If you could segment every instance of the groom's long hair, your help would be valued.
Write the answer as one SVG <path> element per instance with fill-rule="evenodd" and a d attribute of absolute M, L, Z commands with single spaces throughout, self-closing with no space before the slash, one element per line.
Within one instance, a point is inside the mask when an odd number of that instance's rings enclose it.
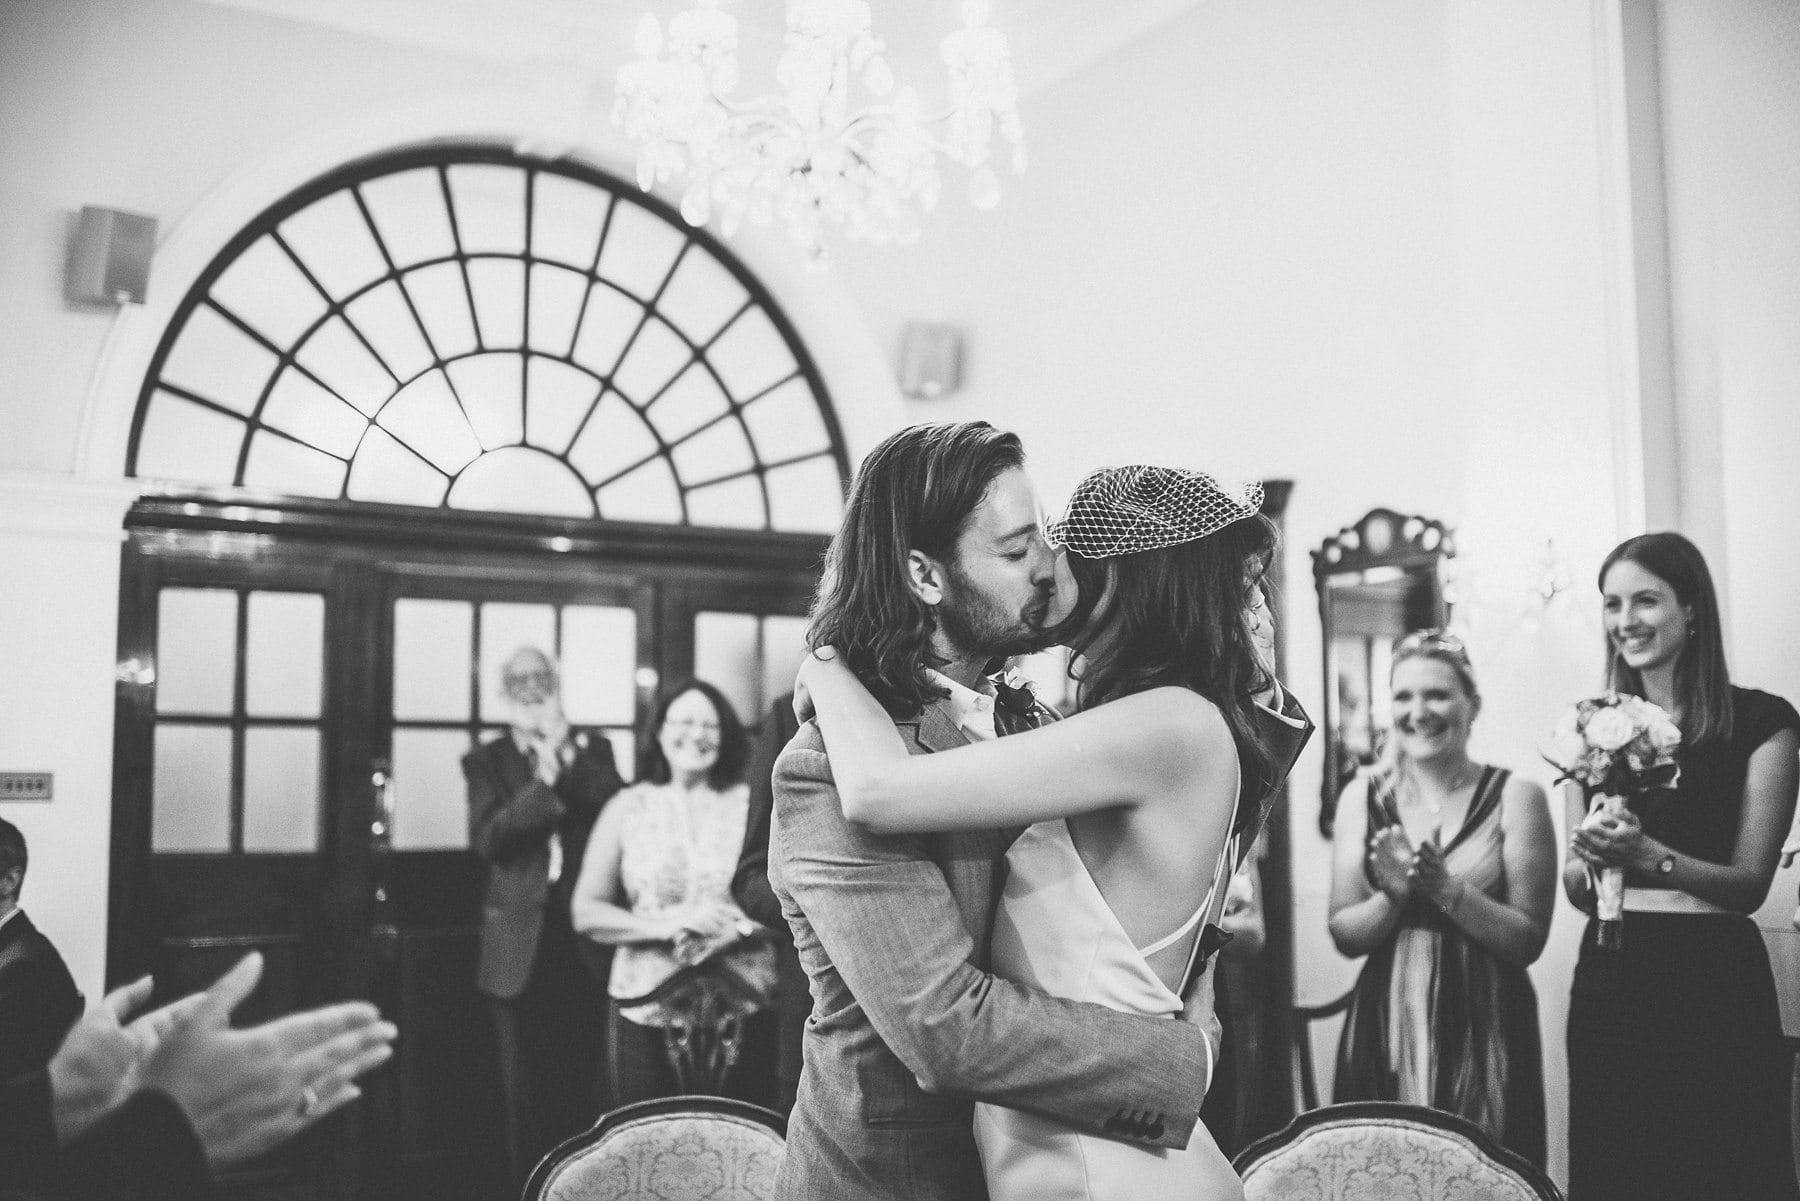
<path fill-rule="evenodd" d="M 909 587 L 907 557 L 914 548 L 940 561 L 953 561 L 958 538 L 996 476 L 1024 463 L 1019 437 L 982 422 L 913 425 L 888 437 L 864 458 L 851 490 L 840 529 L 829 547 L 808 630 L 809 647 L 833 646 L 875 698 L 894 716 L 909 716 L 945 694 L 923 674 L 930 662 L 934 612 Z"/>

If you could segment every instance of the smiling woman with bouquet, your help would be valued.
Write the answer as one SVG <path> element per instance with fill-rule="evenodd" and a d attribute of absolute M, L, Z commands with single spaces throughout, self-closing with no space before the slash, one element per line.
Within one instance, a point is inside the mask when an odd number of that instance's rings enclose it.
<path fill-rule="evenodd" d="M 1789 1132 L 1788 1067 L 1767 951 L 1750 916 L 1765 899 L 1800 788 L 1800 715 L 1781 697 L 1729 684 L 1718 604 L 1704 558 L 1678 533 L 1655 533 L 1630 539 L 1610 553 L 1600 571 L 1611 693 L 1647 701 L 1674 723 L 1671 732 L 1656 711 L 1610 697 L 1583 702 L 1559 729 L 1552 755 L 1573 777 L 1565 786 L 1571 840 L 1562 880 L 1572 902 L 1591 915 L 1607 897 L 1610 877 L 1623 884 L 1617 946 L 1601 942 L 1605 909 L 1588 925 L 1575 974 L 1569 1020 L 1571 1201 L 1736 1197 L 1791 1201 L 1797 1196 Z M 1671 751 L 1680 774 L 1658 786 L 1658 746 Z"/>

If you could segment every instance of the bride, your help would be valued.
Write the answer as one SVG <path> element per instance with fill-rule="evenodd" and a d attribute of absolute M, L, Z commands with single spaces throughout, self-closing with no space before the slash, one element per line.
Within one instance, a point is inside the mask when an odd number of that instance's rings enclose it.
<path fill-rule="evenodd" d="M 1144 466 L 1097 471 L 1082 482 L 1049 536 L 1067 549 L 1063 562 L 1082 599 L 1070 645 L 1079 712 L 1064 722 L 931 755 L 911 756 L 884 710 L 827 647 L 803 664 L 799 685 L 816 710 L 846 818 L 883 833 L 1028 826 L 1007 853 L 1007 883 L 993 926 L 995 973 L 1065 997 L 1136 1013 L 1175 1017 L 1204 962 L 1200 938 L 1223 908 L 1226 881 L 1262 820 L 1261 804 L 1292 760 L 1276 750 L 1257 714 L 1258 698 L 1273 691 L 1270 623 L 1263 581 L 1275 550 L 1275 528 L 1259 514 L 1260 488 L 1231 492 L 1200 472 Z M 1050 1118 L 989 1104 L 976 1106 L 975 1132 L 992 1201 L 1214 1201 L 1242 1197 L 1240 1182 L 1202 1125 L 1182 1150 L 1151 1148 L 1085 1134 Z"/>

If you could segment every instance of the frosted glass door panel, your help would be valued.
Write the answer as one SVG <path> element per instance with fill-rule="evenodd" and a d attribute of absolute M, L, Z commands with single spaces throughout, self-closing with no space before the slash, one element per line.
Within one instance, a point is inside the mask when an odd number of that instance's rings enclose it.
<path fill-rule="evenodd" d="M 152 850 L 156 852 L 198 852 L 223 853 L 230 850 L 231 731 L 225 727 L 158 724 L 154 737 Z"/>
<path fill-rule="evenodd" d="M 324 597 L 310 593 L 254 592 L 248 598 L 246 653 L 246 712 L 253 716 L 315 718 L 320 716 L 322 698 Z"/>
<path fill-rule="evenodd" d="M 466 783 L 459 763 L 472 747 L 465 731 L 396 729 L 393 734 L 394 818 L 391 844 L 395 850 L 465 849 L 468 845 L 468 816 Z"/>
<path fill-rule="evenodd" d="M 757 712 L 745 715 L 747 720 L 760 722 L 775 701 L 792 690 L 801 659 L 805 652 L 805 634 L 809 619 L 803 617 L 776 615 L 763 618 L 763 640 L 762 705 Z"/>
<path fill-rule="evenodd" d="M 245 733 L 243 850 L 250 853 L 309 853 L 318 850 L 321 749 L 319 730 L 312 728 L 252 728 Z"/>
<path fill-rule="evenodd" d="M 744 722 L 753 724 L 761 718 L 757 703 L 762 693 L 760 673 L 759 620 L 755 615 L 718 612 L 698 612 L 694 618 L 694 655 L 695 675 L 717 687 L 728 699 Z"/>
<path fill-rule="evenodd" d="M 579 605 L 563 609 L 562 652 L 563 705 L 569 721 L 577 725 L 632 725 L 635 717 L 635 683 L 637 626 L 635 612 L 629 608 Z"/>
<path fill-rule="evenodd" d="M 555 657 L 555 610 L 550 604 L 484 603 L 481 608 L 480 677 L 483 686 L 482 701 L 485 716 L 505 713 L 500 676 L 501 665 L 514 653 L 524 647 L 534 647 L 551 658 Z"/>
<path fill-rule="evenodd" d="M 159 596 L 157 675 L 157 707 L 160 712 L 227 715 L 233 711 L 238 597 L 235 592 L 217 589 L 164 588 Z"/>
<path fill-rule="evenodd" d="M 449 600 L 401 599 L 394 604 L 393 716 L 402 720 L 468 720 L 470 689 L 467 675 L 472 651 L 473 607 L 469 602 Z"/>

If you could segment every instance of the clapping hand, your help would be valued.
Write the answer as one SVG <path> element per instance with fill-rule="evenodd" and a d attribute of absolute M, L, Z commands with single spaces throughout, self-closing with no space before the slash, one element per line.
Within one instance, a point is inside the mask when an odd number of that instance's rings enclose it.
<path fill-rule="evenodd" d="M 1435 840 L 1428 840 L 1419 847 L 1415 859 L 1413 871 L 1414 886 L 1417 892 L 1442 911 L 1448 913 L 1455 908 L 1466 886 L 1462 880 L 1450 873 L 1442 850 Z"/>
<path fill-rule="evenodd" d="M 138 1069 L 139 1084 L 165 1092 L 182 1107 L 214 1168 L 245 1160 L 274 1147 L 361 1096 L 355 1080 L 390 1057 L 396 1029 L 365 1001 L 346 1002 L 283 1016 L 254 1027 L 233 1029 L 230 1016 L 254 990 L 263 970 L 262 957 L 252 952 L 204 993 L 177 1004 L 187 1007 L 167 1029 Z"/>
<path fill-rule="evenodd" d="M 1377 886 L 1395 906 L 1403 905 L 1412 893 L 1414 886 L 1414 868 L 1417 856 L 1403 829 L 1396 825 L 1389 825 L 1376 833 L 1370 840 L 1369 859 L 1370 869 Z"/>
<path fill-rule="evenodd" d="M 558 701 L 550 697 L 541 707 L 531 741 L 537 775 L 547 785 L 554 786 L 566 764 L 565 757 L 570 749 L 570 727 Z"/>
<path fill-rule="evenodd" d="M 59 1142 L 66 1145 L 137 1090 L 141 1065 L 153 1055 L 170 1030 L 197 1007 L 204 995 L 199 993 L 130 1021 L 130 1015 L 142 1007 L 152 994 L 153 980 L 147 976 L 108 994 L 97 1008 L 74 1024 L 47 1067 L 53 1100 L 53 1121 Z"/>

